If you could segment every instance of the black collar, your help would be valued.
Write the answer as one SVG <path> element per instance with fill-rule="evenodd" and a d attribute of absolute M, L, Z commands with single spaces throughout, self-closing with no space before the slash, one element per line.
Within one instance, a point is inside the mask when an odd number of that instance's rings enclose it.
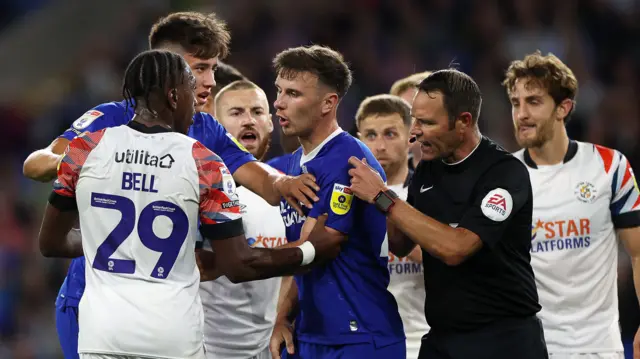
<path fill-rule="evenodd" d="M 576 141 L 570 140 L 568 148 L 563 160 L 563 163 L 566 163 L 575 157 L 578 149 L 578 145 Z M 537 165 L 532 159 L 529 153 L 528 149 L 525 149 L 523 155 L 525 164 L 533 169 L 537 169 Z"/>
<path fill-rule="evenodd" d="M 407 176 L 403 184 L 403 188 L 408 187 L 411 181 L 411 179 L 414 173 L 414 171 L 411 167 L 410 169 L 409 167 Z"/>
<path fill-rule="evenodd" d="M 168 132 L 172 132 L 172 130 L 158 125 L 151 126 L 147 126 L 139 122 L 135 121 L 130 121 L 127 125 L 131 128 L 137 131 L 148 134 L 161 133 Z"/>

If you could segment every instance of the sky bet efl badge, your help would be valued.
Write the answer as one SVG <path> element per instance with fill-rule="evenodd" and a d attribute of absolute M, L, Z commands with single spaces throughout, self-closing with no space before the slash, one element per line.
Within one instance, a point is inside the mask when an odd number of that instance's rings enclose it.
<path fill-rule="evenodd" d="M 73 123 L 72 127 L 78 130 L 82 130 L 89 126 L 92 122 L 103 115 L 103 113 L 99 111 L 95 110 L 89 110 L 79 118 Z"/>
<path fill-rule="evenodd" d="M 353 194 L 351 190 L 346 186 L 336 183 L 335 182 L 333 189 L 331 197 L 331 209 L 335 214 L 339 215 L 343 215 L 349 212 L 353 199 Z"/>

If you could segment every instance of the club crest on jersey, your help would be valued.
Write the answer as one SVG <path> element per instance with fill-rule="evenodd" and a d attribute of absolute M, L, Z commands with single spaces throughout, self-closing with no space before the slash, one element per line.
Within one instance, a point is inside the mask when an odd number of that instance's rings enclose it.
<path fill-rule="evenodd" d="M 501 222 L 507 219 L 511 213 L 513 208 L 513 201 L 510 194 L 507 190 L 500 188 L 496 188 L 488 193 L 483 199 L 481 203 L 481 210 L 486 217 L 497 222 Z"/>
<path fill-rule="evenodd" d="M 246 152 L 249 152 L 236 138 L 229 133 L 226 134 L 242 151 Z"/>
<path fill-rule="evenodd" d="M 597 191 L 596 187 L 590 183 L 585 181 L 581 181 L 576 185 L 574 193 L 575 193 L 577 199 L 585 203 L 592 203 L 596 199 Z"/>
<path fill-rule="evenodd" d="M 333 189 L 331 197 L 331 208 L 332 212 L 338 215 L 343 215 L 349 212 L 353 199 L 353 193 L 350 188 L 346 186 L 341 184 L 335 183 Z"/>
<path fill-rule="evenodd" d="M 94 120 L 102 116 L 103 114 L 102 112 L 95 110 L 91 110 L 89 111 L 88 111 L 75 121 L 73 122 L 72 127 L 78 130 L 82 130 L 89 126 Z"/>

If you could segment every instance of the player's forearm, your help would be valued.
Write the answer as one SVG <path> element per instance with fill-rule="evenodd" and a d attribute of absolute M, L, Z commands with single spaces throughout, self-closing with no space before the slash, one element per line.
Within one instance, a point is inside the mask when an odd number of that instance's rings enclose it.
<path fill-rule="evenodd" d="M 72 226 L 76 222 L 78 214 L 74 211 L 62 212 L 48 204 L 47 206 L 38 239 L 41 254 L 46 257 L 69 258 L 75 258 L 83 255 L 82 242 L 81 234 L 79 230 L 72 230 Z"/>
<path fill-rule="evenodd" d="M 396 226 L 391 220 L 387 219 L 387 232 L 388 236 L 389 250 L 395 255 L 400 257 L 404 257 L 408 255 L 416 245 L 413 241 L 400 230 Z"/>
<path fill-rule="evenodd" d="M 53 153 L 48 149 L 43 149 L 34 152 L 26 159 L 23 165 L 23 174 L 27 177 L 34 180 L 42 182 L 48 182 L 56 178 L 57 170 L 57 166 L 60 160 L 61 155 Z"/>
<path fill-rule="evenodd" d="M 639 302 L 640 302 L 640 256 L 634 256 L 636 257 L 631 257 L 631 259 L 633 275 L 634 286 L 636 291 L 636 295 Z"/>
<path fill-rule="evenodd" d="M 279 295 L 277 309 L 277 315 L 276 322 L 292 322 L 295 318 L 297 310 L 298 296 L 297 284 L 295 282 L 293 276 L 283 276 Z"/>
<path fill-rule="evenodd" d="M 298 248 L 277 249 L 251 248 L 245 256 L 241 258 L 241 262 L 237 265 L 229 265 L 222 268 L 222 272 L 231 282 L 236 283 L 244 282 L 294 274 L 300 268 L 303 258 L 302 251 Z"/>
<path fill-rule="evenodd" d="M 271 174 L 259 165 L 257 162 L 253 161 L 243 165 L 234 172 L 233 176 L 236 182 L 240 184 L 258 195 L 270 204 L 274 206 L 278 205 L 280 201 L 280 195 L 276 187 L 276 180 L 282 175 L 276 174 Z"/>
<path fill-rule="evenodd" d="M 448 265 L 457 265 L 463 262 L 468 256 L 476 251 L 481 244 L 476 235 L 466 229 L 456 228 L 446 225 L 430 217 L 425 215 L 405 202 L 398 199 L 392 208 L 388 218 L 398 230 L 402 232 L 415 243 L 434 256 L 439 258 Z"/>

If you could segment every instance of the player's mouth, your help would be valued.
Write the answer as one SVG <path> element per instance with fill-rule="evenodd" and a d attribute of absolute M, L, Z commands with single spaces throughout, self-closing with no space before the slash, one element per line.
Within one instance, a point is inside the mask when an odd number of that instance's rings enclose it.
<path fill-rule="evenodd" d="M 253 129 L 247 129 L 249 130 L 245 130 L 241 131 L 238 137 L 239 141 L 246 147 L 249 147 L 256 146 L 259 140 L 259 136 L 258 132 Z"/>
<path fill-rule="evenodd" d="M 201 106 L 205 104 L 206 104 L 207 101 L 210 94 L 210 91 L 206 91 L 199 93 L 196 97 L 198 105 Z"/>
<path fill-rule="evenodd" d="M 518 134 L 522 136 L 526 136 L 535 134 L 536 126 L 537 125 L 529 125 L 521 124 L 519 125 L 518 126 Z"/>
<path fill-rule="evenodd" d="M 278 116 L 280 126 L 283 127 L 287 127 L 290 123 L 289 119 L 277 113 L 276 114 L 277 118 Z"/>

